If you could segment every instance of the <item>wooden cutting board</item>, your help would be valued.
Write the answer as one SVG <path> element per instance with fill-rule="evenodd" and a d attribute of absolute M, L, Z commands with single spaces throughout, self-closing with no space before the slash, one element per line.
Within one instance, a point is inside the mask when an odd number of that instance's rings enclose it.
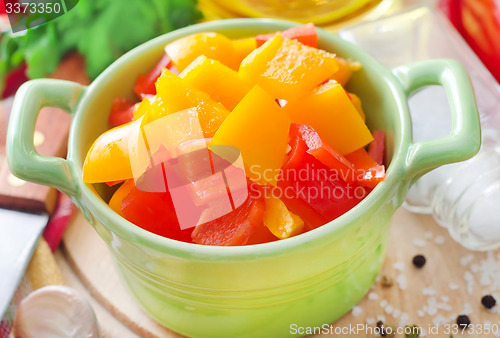
<path fill-rule="evenodd" d="M 380 276 L 385 276 L 393 280 L 394 284 L 389 287 L 383 286 L 381 280 L 377 281 L 369 295 L 365 297 L 358 307 L 335 323 L 334 327 L 346 327 L 350 325 L 367 324 L 371 327 L 375 327 L 374 321 L 382 319 L 388 324 L 397 327 L 406 312 L 409 324 L 416 324 L 425 329 L 441 316 L 454 319 L 448 324 L 453 324 L 457 315 L 463 312 L 469 313 L 473 324 L 483 324 L 487 321 L 500 324 L 500 316 L 497 310 L 487 310 L 479 303 L 483 294 L 498 291 L 497 299 L 500 299 L 500 291 L 493 281 L 487 285 L 480 285 L 481 273 L 471 273 L 475 281 L 468 292 L 464 275 L 474 263 L 481 267 L 488 255 L 484 253 L 471 253 L 453 241 L 448 235 L 447 230 L 436 224 L 430 216 L 413 214 L 402 208 L 393 216 L 391 234 L 387 257 Z M 85 293 L 94 307 L 104 335 L 111 337 L 179 337 L 175 333 L 160 325 L 146 315 L 135 301 L 118 276 L 110 255 L 104 242 L 80 214 L 76 214 L 65 234 L 63 247 L 57 254 L 57 259 L 67 283 Z M 422 252 L 427 257 L 427 264 L 421 269 L 416 268 L 411 264 L 413 256 Z M 445 326 L 441 325 L 439 335 L 426 336 L 450 337 L 444 333 Z M 343 334 L 336 336 L 349 337 L 362 337 L 371 335 L 355 335 Z M 434 315 L 433 298 L 440 308 Z M 494 335 L 472 335 L 468 337 L 494 337 Z M 500 272 L 500 259 L 497 268 Z"/>

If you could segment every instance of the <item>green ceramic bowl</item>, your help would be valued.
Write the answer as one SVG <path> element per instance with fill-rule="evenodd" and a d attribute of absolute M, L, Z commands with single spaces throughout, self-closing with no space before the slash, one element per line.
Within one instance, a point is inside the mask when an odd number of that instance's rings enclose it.
<path fill-rule="evenodd" d="M 295 333 L 294 328 L 331 323 L 351 309 L 367 292 L 376 278 L 383 260 L 388 240 L 390 218 L 402 202 L 411 184 L 421 175 L 437 166 L 469 158 L 478 150 L 480 143 L 479 119 L 469 78 L 463 68 L 453 60 L 438 60 L 403 66 L 391 71 L 383 67 L 363 51 L 332 34 L 319 29 L 319 47 L 363 63 L 363 69 L 355 74 L 348 88 L 360 96 L 367 115 L 367 123 L 371 129 L 384 129 L 386 134 L 387 179 L 376 187 L 361 203 L 339 218 L 317 229 L 290 239 L 266 244 L 238 247 L 212 247 L 185 243 L 158 236 L 135 226 L 112 211 L 104 201 L 109 197 L 103 187 L 82 183 L 82 165 L 87 151 L 98 135 L 108 129 L 107 119 L 113 97 L 132 95 L 131 88 L 138 75 L 147 71 L 162 54 L 164 45 L 187 34 L 206 31 L 216 31 L 235 39 L 285 29 L 295 25 L 289 22 L 263 19 L 237 19 L 199 24 L 164 35 L 142 45 L 122 57 L 112 65 L 88 87 L 65 81 L 44 79 L 31 81 L 22 86 L 16 95 L 8 133 L 8 160 L 13 173 L 23 179 L 54 187 L 70 196 L 109 247 L 125 282 L 145 310 L 159 322 L 184 335 L 199 337 L 279 337 Z M 435 84 L 443 86 L 447 93 L 453 116 L 453 126 L 450 135 L 440 139 L 412 144 L 412 127 L 407 103 L 408 95 L 422 87 Z M 36 153 L 33 144 L 33 133 L 38 112 L 43 105 L 65 108 L 73 118 L 70 134 L 67 159 L 43 157 Z"/>

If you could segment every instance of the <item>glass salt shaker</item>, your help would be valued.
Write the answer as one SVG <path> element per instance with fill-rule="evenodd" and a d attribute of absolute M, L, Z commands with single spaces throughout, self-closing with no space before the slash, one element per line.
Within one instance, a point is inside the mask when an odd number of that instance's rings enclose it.
<path fill-rule="evenodd" d="M 487 250 L 500 247 L 500 87 L 492 76 L 443 14 L 437 9 L 430 6 L 420 6 L 386 18 L 361 24 L 339 31 L 341 37 L 360 46 L 371 54 L 379 61 L 390 69 L 400 65 L 435 58 L 453 58 L 462 63 L 467 70 L 474 88 L 481 121 L 483 143 L 479 154 L 467 161 L 444 166 L 434 170 L 420 178 L 409 191 L 404 206 L 412 212 L 432 214 L 438 224 L 448 228 L 451 237 L 467 248 L 473 250 Z M 410 97 L 409 104 L 413 125 L 413 138 L 415 142 L 447 136 L 451 129 L 451 116 L 442 87 L 430 86 Z"/>

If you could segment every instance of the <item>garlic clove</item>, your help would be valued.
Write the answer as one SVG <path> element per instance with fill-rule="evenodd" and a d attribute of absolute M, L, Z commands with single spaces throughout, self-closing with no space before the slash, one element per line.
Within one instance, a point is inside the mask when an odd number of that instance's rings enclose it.
<path fill-rule="evenodd" d="M 69 338 L 75 337 L 82 338 L 99 337 L 99 330 L 96 318 L 92 308 L 85 298 L 82 295 L 72 288 L 60 285 L 49 285 L 41 288 L 31 293 L 21 301 L 17 309 L 13 327 L 15 337 L 24 338 L 56 338 L 60 337 Z"/>

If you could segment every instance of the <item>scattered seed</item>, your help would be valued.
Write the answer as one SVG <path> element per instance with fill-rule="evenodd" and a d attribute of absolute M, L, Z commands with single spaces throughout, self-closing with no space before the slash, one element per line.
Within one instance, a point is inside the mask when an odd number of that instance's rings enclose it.
<path fill-rule="evenodd" d="M 392 278 L 388 276 L 384 275 L 382 278 L 381 283 L 383 287 L 390 287 L 392 286 L 394 282 Z"/>
<path fill-rule="evenodd" d="M 405 266 L 404 262 L 397 262 L 393 264 L 393 268 L 398 271 L 400 271 L 400 272 L 404 270 Z"/>
<path fill-rule="evenodd" d="M 359 306 L 354 306 L 352 309 L 351 314 L 355 317 L 359 317 L 363 312 L 362 308 Z"/>
<path fill-rule="evenodd" d="M 370 317 L 368 318 L 366 318 L 366 324 L 368 325 L 372 325 L 376 323 L 376 320 L 374 318 Z"/>
<path fill-rule="evenodd" d="M 402 290 L 406 290 L 408 286 L 408 284 L 407 279 L 405 275 L 401 273 L 397 276 L 396 281 L 397 282 L 399 287 Z"/>
<path fill-rule="evenodd" d="M 440 235 L 438 235 L 434 240 L 435 243 L 439 245 L 441 245 L 445 243 L 445 237 L 444 237 Z"/>
<path fill-rule="evenodd" d="M 413 241 L 414 246 L 419 247 L 421 248 L 426 246 L 427 245 L 427 241 L 425 239 L 421 238 L 414 238 Z"/>
<path fill-rule="evenodd" d="M 426 261 L 426 258 L 422 255 L 416 255 L 413 259 L 413 263 L 415 267 L 420 268 L 421 268 L 425 265 Z"/>
<path fill-rule="evenodd" d="M 481 301 L 482 305 L 488 309 L 489 309 L 493 308 L 496 304 L 496 299 L 491 295 L 486 295 L 482 297 Z"/>
<path fill-rule="evenodd" d="M 462 310 L 461 313 L 467 315 L 471 315 L 473 313 L 473 309 L 471 304 L 467 302 L 466 303 L 465 302 Z"/>
<path fill-rule="evenodd" d="M 396 332 L 396 329 L 392 326 L 385 326 L 383 322 L 384 321 L 379 320 L 376 325 L 380 330 L 380 333 L 381 337 L 394 337 Z"/>
<path fill-rule="evenodd" d="M 407 325 L 406 327 L 405 325 L 405 337 L 408 338 L 416 338 L 420 336 L 421 329 L 416 325 L 410 325 L 412 326 Z M 407 329 L 408 327 L 409 329 L 409 330 Z M 407 332 L 408 331 L 410 332 Z"/>
<path fill-rule="evenodd" d="M 396 333 L 396 328 L 393 326 L 385 326 L 382 330 L 381 335 L 384 334 L 383 336 L 386 337 L 390 338 L 395 337 Z"/>
<path fill-rule="evenodd" d="M 471 323 L 471 322 L 468 316 L 466 315 L 459 315 L 456 320 L 456 323 L 463 329 L 467 328 Z"/>

